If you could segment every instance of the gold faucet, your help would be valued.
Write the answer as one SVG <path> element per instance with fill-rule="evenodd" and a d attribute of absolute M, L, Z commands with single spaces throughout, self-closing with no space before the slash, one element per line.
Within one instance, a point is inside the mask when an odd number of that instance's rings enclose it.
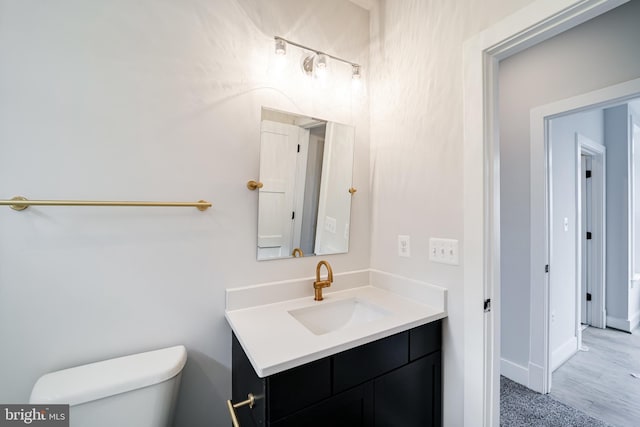
<path fill-rule="evenodd" d="M 304 253 L 301 249 L 296 247 L 297 248 L 294 248 L 292 252 L 292 256 L 295 258 L 296 256 L 300 257 L 304 257 Z"/>
<path fill-rule="evenodd" d="M 322 289 L 326 287 L 330 287 L 333 280 L 333 274 L 332 269 L 329 263 L 325 260 L 321 260 L 317 265 L 316 270 L 316 280 L 313 284 L 315 295 L 314 301 L 323 301 Z M 320 271 L 323 264 L 326 268 L 328 273 L 326 280 L 321 280 L 320 275 Z"/>

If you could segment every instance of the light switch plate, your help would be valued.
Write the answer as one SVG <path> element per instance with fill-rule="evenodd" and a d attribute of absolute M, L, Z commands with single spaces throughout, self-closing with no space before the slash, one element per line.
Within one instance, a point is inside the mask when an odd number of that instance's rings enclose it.
<path fill-rule="evenodd" d="M 336 229 L 337 223 L 335 218 L 326 215 L 325 220 L 325 230 L 331 233 L 336 233 Z"/>
<path fill-rule="evenodd" d="M 406 235 L 398 235 L 398 255 L 402 257 L 410 257 L 410 236 Z"/>
<path fill-rule="evenodd" d="M 459 265 L 459 244 L 458 240 L 452 239 L 430 238 L 429 243 L 429 259 L 433 262 L 454 265 Z"/>

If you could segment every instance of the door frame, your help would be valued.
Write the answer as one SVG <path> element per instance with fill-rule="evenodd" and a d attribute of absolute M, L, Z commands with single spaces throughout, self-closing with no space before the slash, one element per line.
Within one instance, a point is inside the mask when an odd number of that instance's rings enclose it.
<path fill-rule="evenodd" d="M 465 426 L 477 425 L 480 419 L 483 426 L 499 426 L 500 297 L 499 290 L 500 260 L 499 137 L 497 80 L 499 61 L 563 32 L 627 2 L 629 0 L 537 0 L 467 40 L 463 47 L 463 222 L 464 236 L 463 249 L 465 256 L 463 266 L 464 320 L 464 386 L 463 397 Z M 489 311 L 485 311 L 487 299 L 491 301 Z"/>
<path fill-rule="evenodd" d="M 640 208 L 640 201 L 636 195 L 636 180 L 640 172 L 636 167 L 634 158 L 640 154 L 635 145 L 640 141 L 636 141 L 635 134 L 635 127 L 640 127 L 640 113 L 636 110 L 630 107 L 629 114 L 629 131 L 630 141 L 628 149 L 628 197 L 629 203 L 628 226 L 629 233 L 628 256 L 628 274 L 630 282 L 630 287 L 629 292 L 640 283 L 640 266 L 636 261 L 636 254 L 640 249 L 635 243 L 637 234 L 639 233 L 635 219 L 635 211 Z M 634 314 L 629 312 L 629 331 L 633 330 L 638 323 L 634 320 Z"/>
<path fill-rule="evenodd" d="M 584 172 L 581 167 L 581 156 L 585 155 L 591 158 L 591 194 L 590 207 L 593 238 L 591 244 L 592 249 L 587 256 L 587 268 L 592 279 L 592 304 L 589 319 L 590 325 L 602 329 L 606 328 L 606 147 L 591 140 L 576 132 L 576 142 L 577 156 L 576 160 L 577 180 L 579 186 Z M 582 204 L 580 186 L 578 192 L 577 208 L 579 224 L 577 229 L 582 230 Z M 581 235 L 577 245 L 579 253 L 579 262 L 583 263 L 582 242 L 585 236 Z M 578 302 L 577 308 L 584 303 L 585 298 L 579 290 L 577 298 Z M 579 312 L 576 328 L 580 329 L 581 312 Z M 584 270 L 580 267 L 580 276 Z"/>
<path fill-rule="evenodd" d="M 531 109 L 530 164 L 530 171 L 531 265 L 543 266 L 549 264 L 549 197 L 548 180 L 549 172 L 549 121 L 564 115 L 597 108 L 613 106 L 627 101 L 640 95 L 640 78 Z M 529 371 L 528 386 L 539 393 L 549 393 L 551 385 L 551 369 L 549 344 L 550 326 L 550 292 L 549 275 L 541 268 L 531 268 L 530 283 L 531 287 L 530 334 Z"/>
<path fill-rule="evenodd" d="M 592 187 L 590 179 L 594 178 L 592 172 L 590 178 L 586 178 L 587 171 L 591 171 L 592 159 L 589 155 L 584 154 L 580 150 L 580 170 L 578 178 L 580 194 L 580 206 L 581 210 L 580 215 L 581 222 L 580 227 L 580 231 L 583 235 L 580 239 L 581 259 L 581 276 L 579 286 L 582 295 L 593 294 L 591 287 L 591 274 L 585 270 L 591 265 L 591 257 L 592 251 L 588 250 L 588 243 L 586 237 L 586 232 L 591 230 L 591 211 L 593 207 L 591 202 L 592 198 Z M 580 304 L 580 320 L 581 328 L 592 323 L 592 311 L 590 305 L 586 304 Z M 578 298 L 577 303 L 579 304 L 581 300 Z"/>

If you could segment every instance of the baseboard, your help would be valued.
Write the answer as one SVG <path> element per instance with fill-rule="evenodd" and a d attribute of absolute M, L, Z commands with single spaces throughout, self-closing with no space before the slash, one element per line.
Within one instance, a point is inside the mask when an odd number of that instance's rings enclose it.
<path fill-rule="evenodd" d="M 529 373 L 529 383 L 528 387 L 533 390 L 539 393 L 544 393 L 548 392 L 544 389 L 545 380 L 544 375 L 544 371 L 543 367 L 536 364 L 530 362 L 528 371 Z"/>
<path fill-rule="evenodd" d="M 626 319 L 622 319 L 610 316 L 607 316 L 607 327 L 616 329 L 621 330 L 627 332 L 631 332 L 633 328 L 632 327 L 632 322 Z M 637 315 L 633 317 L 637 317 Z"/>
<path fill-rule="evenodd" d="M 552 352 L 551 363 L 551 368 L 552 372 L 554 371 L 573 356 L 578 350 L 577 336 L 572 337 Z"/>
<path fill-rule="evenodd" d="M 506 377 L 513 381 L 528 387 L 529 372 L 528 369 L 522 366 L 501 357 L 500 363 L 501 375 Z"/>

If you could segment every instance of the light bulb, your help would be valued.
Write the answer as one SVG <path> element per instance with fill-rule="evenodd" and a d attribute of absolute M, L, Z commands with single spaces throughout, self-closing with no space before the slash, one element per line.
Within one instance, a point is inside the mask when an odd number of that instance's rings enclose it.
<path fill-rule="evenodd" d="M 315 57 L 312 55 L 303 58 L 301 66 L 304 73 L 309 76 L 313 75 L 314 68 L 314 61 Z"/>
<path fill-rule="evenodd" d="M 352 78 L 354 81 L 357 80 L 359 81 L 361 79 L 360 66 L 358 65 L 352 65 Z"/>
<path fill-rule="evenodd" d="M 285 40 L 276 37 L 275 40 L 275 51 L 276 55 L 280 55 L 281 56 L 286 55 L 286 44 Z"/>
<path fill-rule="evenodd" d="M 327 56 L 323 54 L 319 54 L 316 58 L 315 67 L 315 73 L 317 78 L 321 79 L 325 79 L 327 74 L 328 69 L 327 68 Z"/>
<path fill-rule="evenodd" d="M 323 54 L 319 54 L 317 57 L 317 61 L 316 64 L 318 68 L 325 68 L 326 70 L 327 64 L 327 56 Z"/>

